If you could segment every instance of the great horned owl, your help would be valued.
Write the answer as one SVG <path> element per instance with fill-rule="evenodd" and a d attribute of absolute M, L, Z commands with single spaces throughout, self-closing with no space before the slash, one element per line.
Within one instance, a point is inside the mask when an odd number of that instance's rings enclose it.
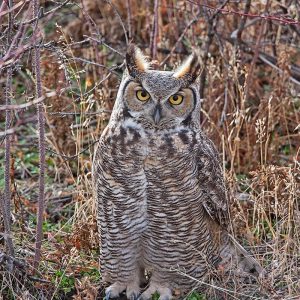
<path fill-rule="evenodd" d="M 111 284 L 106 290 L 106 299 L 116 297 L 125 290 L 128 299 L 151 299 L 151 295 L 157 291 L 163 300 L 171 299 L 175 290 L 187 291 L 205 280 L 210 270 L 231 260 L 236 260 L 237 264 L 248 271 L 252 269 L 256 272 L 259 268 L 255 261 L 248 259 L 240 247 L 234 247 L 228 232 L 228 205 L 219 156 L 213 144 L 201 131 L 199 119 L 200 109 L 200 100 L 196 78 L 199 74 L 200 66 L 196 55 L 191 55 L 175 72 L 151 70 L 147 61 L 139 48 L 130 44 L 126 56 L 126 67 L 109 123 L 102 134 L 94 156 L 93 174 L 98 212 L 97 218 L 100 236 L 100 267 L 103 280 Z M 151 274 L 147 288 L 141 294 L 140 285 L 145 279 L 145 274 Z"/>

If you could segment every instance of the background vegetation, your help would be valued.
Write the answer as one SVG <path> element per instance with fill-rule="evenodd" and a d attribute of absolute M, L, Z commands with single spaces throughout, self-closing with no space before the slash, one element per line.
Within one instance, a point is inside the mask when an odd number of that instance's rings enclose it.
<path fill-rule="evenodd" d="M 5 0 L 0 3 L 0 156 L 0 279 L 0 299 L 102 299 L 103 291 L 98 270 L 98 244 L 91 181 L 91 162 L 94 145 L 108 121 L 122 73 L 124 56 L 128 42 L 133 40 L 153 61 L 153 67 L 172 69 L 194 49 L 202 61 L 201 88 L 200 92 L 203 99 L 201 119 L 203 129 L 215 143 L 221 154 L 231 199 L 232 223 L 237 239 L 250 250 L 266 269 L 267 276 L 242 293 L 234 289 L 224 290 L 216 296 L 220 288 L 212 283 L 206 294 L 191 294 L 186 299 L 300 299 L 300 225 L 299 192 L 300 170 L 299 164 L 300 74 L 300 5 L 298 0 L 226 0 L 222 1 L 196 0 L 144 0 L 138 1 L 82 0 L 64 1 L 36 0 Z"/>

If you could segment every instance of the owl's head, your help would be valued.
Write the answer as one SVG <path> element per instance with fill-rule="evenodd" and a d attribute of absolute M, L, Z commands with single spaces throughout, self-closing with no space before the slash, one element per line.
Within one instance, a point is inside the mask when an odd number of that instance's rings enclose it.
<path fill-rule="evenodd" d="M 165 129 L 182 125 L 187 125 L 192 122 L 199 122 L 200 104 L 200 99 L 196 80 L 200 71 L 200 65 L 195 53 L 188 57 L 184 63 L 174 71 L 166 71 L 150 70 L 148 62 L 140 49 L 133 45 L 129 45 L 126 57 L 126 64 L 127 70 L 122 82 L 118 97 L 122 104 L 124 117 L 130 117 L 147 128 L 156 129 Z"/>

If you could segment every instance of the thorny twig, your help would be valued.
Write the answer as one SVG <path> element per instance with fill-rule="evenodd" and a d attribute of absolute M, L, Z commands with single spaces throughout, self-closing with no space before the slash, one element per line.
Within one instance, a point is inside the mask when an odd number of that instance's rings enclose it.
<path fill-rule="evenodd" d="M 0 61 L 0 74 L 2 69 L 2 67 L 6 65 L 9 65 L 15 63 L 18 57 L 29 48 L 30 48 L 31 45 L 25 46 L 26 50 L 23 51 L 22 48 L 23 47 L 18 47 L 19 44 L 22 44 L 23 41 L 25 36 L 26 30 L 28 26 L 26 25 L 20 25 L 16 34 L 14 34 L 13 39 L 11 36 L 11 41 L 8 43 L 9 47 L 6 53 L 2 58 Z M 29 11 L 31 7 L 31 3 L 29 3 L 29 7 L 23 18 L 23 20 L 25 20 Z M 32 37 L 35 37 L 34 33 Z M 13 55 L 12 57 L 12 53 L 16 53 Z M 20 52 L 19 49 L 20 48 Z"/>
<path fill-rule="evenodd" d="M 10 176 L 11 148 L 10 135 L 6 135 L 5 140 L 5 168 L 4 175 L 5 179 L 4 198 L 0 195 L 2 207 L 4 219 L 5 229 L 7 236 L 6 240 L 6 244 L 8 252 L 11 256 L 14 256 L 14 249 L 12 240 L 10 235 L 11 233 L 11 205 Z M 11 65 L 7 71 L 6 85 L 5 98 L 5 105 L 11 105 L 12 89 L 12 83 L 13 65 Z M 7 43 L 9 46 L 12 40 L 13 28 L 14 17 L 13 12 L 9 12 L 9 26 L 7 39 Z M 11 124 L 11 111 L 6 108 L 5 127 L 5 131 L 9 131 Z M 13 7 L 13 0 L 9 0 L 8 3 L 9 8 Z"/>
<path fill-rule="evenodd" d="M 205 7 L 210 10 L 214 11 L 221 14 L 232 14 L 240 16 L 245 16 L 249 18 L 258 18 L 266 20 L 275 21 L 277 21 L 283 24 L 290 25 L 300 25 L 300 21 L 295 20 L 291 18 L 286 18 L 278 16 L 262 14 L 245 13 L 243 12 L 227 9 L 214 7 L 206 4 L 198 3 L 194 1 L 190 0 L 186 0 L 189 2 L 193 4 L 198 6 Z"/>
<path fill-rule="evenodd" d="M 45 131 L 44 110 L 43 103 L 39 103 L 37 106 L 38 123 L 39 141 L 39 189 L 38 208 L 38 212 L 36 230 L 36 241 L 34 263 L 34 270 L 36 270 L 39 264 L 41 255 L 42 234 L 43 228 L 42 230 L 44 208 L 45 178 Z M 41 71 L 40 70 L 40 49 L 38 45 L 34 50 L 33 61 L 33 68 L 35 76 L 35 93 L 37 98 L 43 97 L 42 96 Z M 39 0 L 34 0 L 33 5 L 33 17 L 37 17 L 39 10 Z M 39 30 L 38 23 L 34 28 L 35 30 Z"/>

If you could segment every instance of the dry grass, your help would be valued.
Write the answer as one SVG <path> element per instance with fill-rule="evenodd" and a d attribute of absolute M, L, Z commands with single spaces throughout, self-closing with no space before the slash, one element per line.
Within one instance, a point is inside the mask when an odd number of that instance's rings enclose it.
<path fill-rule="evenodd" d="M 231 198 L 232 224 L 238 240 L 250 250 L 266 269 L 268 276 L 247 290 L 227 283 L 212 283 L 206 294 L 207 299 L 300 299 L 300 199 L 299 195 L 300 169 L 299 161 L 300 77 L 299 25 L 288 24 L 288 17 L 299 21 L 300 7 L 297 1 L 251 1 L 250 15 L 239 39 L 232 38 L 242 22 L 245 6 L 244 1 L 227 1 L 222 11 L 210 10 L 206 7 L 196 5 L 204 1 L 175 1 L 160 0 L 155 20 L 154 1 L 103 1 L 84 0 L 72 2 L 41 19 L 39 24 L 43 34 L 41 63 L 43 92 L 56 91 L 57 97 L 45 100 L 46 122 L 46 210 L 44 214 L 42 256 L 39 268 L 33 272 L 34 242 L 36 231 L 38 155 L 35 108 L 14 111 L 12 127 L 16 131 L 11 136 L 12 150 L 11 154 L 12 234 L 17 258 L 27 264 L 25 268 L 18 267 L 8 272 L 4 259 L 0 257 L 0 299 L 100 299 L 98 265 L 98 245 L 95 220 L 95 207 L 91 192 L 91 161 L 94 145 L 108 121 L 122 72 L 123 56 L 126 50 L 125 27 L 128 41 L 132 39 L 149 55 L 153 54 L 155 67 L 164 62 L 162 68 L 173 69 L 193 48 L 198 52 L 206 71 L 201 119 L 203 129 L 215 143 L 221 153 Z M 28 49 L 19 57 L 13 74 L 12 97 L 13 105 L 31 100 L 34 83 L 30 65 L 31 53 Z M 8 18 L 5 14 L 0 21 L 1 57 L 7 52 L 6 33 Z M 15 21 L 20 21 L 26 17 L 28 3 L 18 9 Z M 6 81 L 6 68 L 2 69 L 0 83 L 2 96 Z M 47 11 L 58 5 L 51 1 L 41 1 Z M 31 28 L 25 28 L 26 35 L 21 43 L 30 42 Z M 4 148 L 0 148 L 0 175 L 4 164 Z M 0 237 L 0 253 L 5 252 L 4 239 Z M 207 5 L 214 7 L 221 6 L 217 1 L 208 1 Z M 5 120 L 0 110 L 1 132 Z M 259 17 L 266 11 L 271 18 L 265 19 Z M 5 185 L 0 176 L 0 190 Z M 277 17 L 285 18 L 285 22 L 278 22 Z M 0 221 L 0 233 L 5 231 Z M 17 34 L 18 28 L 16 24 L 13 34 Z M 220 292 L 222 286 L 230 290 Z"/>

